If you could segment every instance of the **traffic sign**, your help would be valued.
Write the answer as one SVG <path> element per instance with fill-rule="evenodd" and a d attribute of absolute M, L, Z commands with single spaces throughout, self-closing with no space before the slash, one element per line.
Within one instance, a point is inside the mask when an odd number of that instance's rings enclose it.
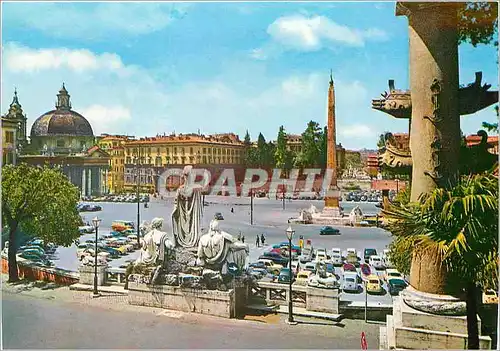
<path fill-rule="evenodd" d="M 368 348 L 368 347 L 366 339 L 365 332 L 362 332 L 361 335 L 361 346 L 362 350 L 367 350 Z"/>
<path fill-rule="evenodd" d="M 240 271 L 236 263 L 229 263 L 227 267 L 229 275 L 236 276 L 240 275 Z"/>

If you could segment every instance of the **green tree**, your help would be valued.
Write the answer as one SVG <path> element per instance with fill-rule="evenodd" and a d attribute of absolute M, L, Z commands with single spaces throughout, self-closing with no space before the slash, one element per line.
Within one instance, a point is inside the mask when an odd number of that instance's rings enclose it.
<path fill-rule="evenodd" d="M 287 136 L 285 131 L 284 126 L 280 126 L 277 138 L 276 147 L 274 153 L 274 159 L 276 167 L 285 172 L 289 158 L 289 151 L 287 148 Z"/>
<path fill-rule="evenodd" d="M 319 167 L 323 169 L 325 169 L 327 165 L 327 158 L 328 138 L 328 131 L 326 125 L 321 132 L 319 136 Z M 336 173 L 339 175 L 342 173 Z"/>
<path fill-rule="evenodd" d="M 308 124 L 306 129 L 302 135 L 302 152 L 301 159 L 302 167 L 315 167 L 319 166 L 320 162 L 320 143 L 322 131 L 318 123 L 311 120 Z"/>
<path fill-rule="evenodd" d="M 379 149 L 380 149 L 384 147 L 385 147 L 385 135 L 390 132 L 386 131 L 384 133 L 380 134 L 379 139 L 377 143 L 378 150 Z"/>
<path fill-rule="evenodd" d="M 471 44 L 475 47 L 479 44 L 491 44 L 493 41 L 494 46 L 498 46 L 498 41 L 496 37 L 498 26 L 498 2 L 468 2 L 458 11 L 458 16 L 459 42 L 462 43 L 466 42 Z"/>
<path fill-rule="evenodd" d="M 8 259 L 9 267 L 9 281 L 18 281 L 18 276 L 16 255 L 17 249 L 16 233 L 19 233 L 19 229 L 31 236 L 38 237 L 46 242 L 52 242 L 59 245 L 68 246 L 80 235 L 78 229 L 81 222 L 81 218 L 76 208 L 79 198 L 79 191 L 60 170 L 46 167 L 33 167 L 23 164 L 17 166 L 7 165 L 2 168 L 2 222 L 8 227 L 9 239 Z"/>
<path fill-rule="evenodd" d="M 498 289 L 498 178 L 493 170 L 482 174 L 465 176 L 452 188 L 438 188 L 427 194 L 422 195 L 417 203 L 395 204 L 382 211 L 389 222 L 388 228 L 396 238 L 391 250 L 391 257 L 397 257 L 395 265 L 407 274 L 411 260 L 417 255 L 426 255 L 435 254 L 436 262 L 442 262 L 447 269 L 448 287 L 450 294 L 459 294 L 465 290 L 467 307 L 467 320 L 469 340 L 468 349 L 479 349 L 479 333 L 476 319 L 480 289 Z"/>

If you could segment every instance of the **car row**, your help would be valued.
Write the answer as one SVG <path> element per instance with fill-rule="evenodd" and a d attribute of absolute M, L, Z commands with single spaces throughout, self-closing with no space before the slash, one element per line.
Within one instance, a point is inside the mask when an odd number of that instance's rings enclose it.
<path fill-rule="evenodd" d="M 84 201 L 107 202 L 127 202 L 132 203 L 137 202 L 137 195 L 134 193 L 128 193 L 126 194 L 114 195 L 110 195 L 98 197 L 84 197 L 83 199 Z M 139 202 L 143 203 L 144 202 L 149 202 L 150 198 L 148 194 L 140 194 L 139 197 Z"/>
<path fill-rule="evenodd" d="M 102 207 L 98 205 L 93 204 L 79 203 L 77 206 L 77 210 L 80 212 L 95 212 L 102 211 Z"/>

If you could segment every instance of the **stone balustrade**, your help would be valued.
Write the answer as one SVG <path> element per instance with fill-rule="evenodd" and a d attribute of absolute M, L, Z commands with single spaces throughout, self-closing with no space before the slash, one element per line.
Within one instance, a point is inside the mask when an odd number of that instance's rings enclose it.
<path fill-rule="evenodd" d="M 294 306 L 305 308 L 310 311 L 322 312 L 339 314 L 339 289 L 330 289 L 316 288 L 302 285 L 292 284 L 292 301 Z M 289 297 L 289 285 L 285 284 L 269 282 L 257 282 L 249 287 L 249 299 L 254 300 L 259 299 L 264 300 L 269 304 L 288 305 Z"/>
<path fill-rule="evenodd" d="M 106 271 L 106 278 L 108 283 L 113 284 L 124 285 L 125 283 L 126 273 L 126 269 L 122 268 L 116 268 L 108 267 Z"/>

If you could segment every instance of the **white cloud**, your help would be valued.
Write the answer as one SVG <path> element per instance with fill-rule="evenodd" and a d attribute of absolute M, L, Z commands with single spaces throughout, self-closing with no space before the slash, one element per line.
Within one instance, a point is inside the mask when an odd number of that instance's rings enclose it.
<path fill-rule="evenodd" d="M 108 132 L 114 128 L 118 127 L 120 123 L 125 123 L 131 119 L 131 113 L 129 108 L 122 106 L 118 105 L 114 106 L 106 106 L 96 104 L 80 109 L 80 113 L 85 116 L 94 128 L 94 133 L 99 134 Z"/>
<path fill-rule="evenodd" d="M 341 128 L 339 128 L 339 132 L 342 136 L 351 138 L 352 137 L 357 138 L 361 138 L 372 137 L 376 135 L 374 128 L 367 125 L 361 124 L 355 124 L 351 125 L 347 125 Z"/>
<path fill-rule="evenodd" d="M 123 64 L 119 56 L 115 54 L 105 53 L 97 55 L 86 49 L 71 50 L 67 49 L 34 49 L 10 43 L 4 49 L 4 63 L 8 69 L 14 72 L 30 72 L 42 70 L 51 70 L 63 68 L 68 68 L 73 71 L 78 72 L 103 69 L 118 70 L 123 68 Z"/>
<path fill-rule="evenodd" d="M 320 50 L 324 48 L 332 48 L 336 45 L 344 45 L 354 47 L 364 47 L 366 40 L 387 40 L 388 36 L 383 30 L 376 28 L 370 28 L 366 30 L 362 30 L 339 24 L 324 16 L 301 14 L 284 16 L 277 19 L 267 27 L 267 32 L 271 38 L 271 42 L 266 44 L 262 47 L 253 50 L 250 56 L 256 59 L 262 60 L 268 57 L 270 52 L 275 52 L 278 50 L 274 46 L 279 45 L 285 49 L 310 52 Z"/>
<path fill-rule="evenodd" d="M 39 68 L 35 70 L 18 69 L 4 64 L 2 87 L 2 106 L 8 106 L 12 98 L 13 88 L 17 87 L 20 101 L 28 117 L 29 127 L 38 116 L 53 109 L 57 93 L 64 81 L 71 96 L 72 108 L 86 117 L 90 122 L 95 133 L 125 134 L 141 136 L 174 132 L 181 133 L 195 132 L 199 129 L 204 133 L 237 132 L 242 138 L 247 128 L 255 139 L 260 131 L 268 140 L 276 138 L 279 126 L 283 124 L 289 133 L 302 133 L 310 119 L 325 125 L 327 116 L 327 97 L 329 72 L 312 72 L 274 78 L 263 71 L 255 70 L 242 64 L 231 73 L 226 72 L 217 78 L 189 82 L 181 85 L 168 84 L 150 71 L 138 66 L 130 66 L 122 63 L 113 70 L 109 70 L 109 65 L 100 63 L 96 65 L 88 64 L 84 75 L 68 64 Z M 352 124 L 362 116 L 366 122 L 366 110 L 370 110 L 370 99 L 362 82 L 335 79 L 337 106 L 338 139 L 345 147 L 368 146 L 376 141 L 368 138 L 360 139 L 342 134 L 340 126 Z M 23 54 L 34 55 L 40 52 L 64 52 L 69 57 L 80 51 L 63 48 L 49 49 L 34 49 L 22 47 Z M 4 54 L 12 56 L 20 48 L 9 44 L 4 47 Z M 88 55 L 99 62 L 98 55 L 89 51 Z"/>
<path fill-rule="evenodd" d="M 77 38 L 81 40 L 105 39 L 114 34 L 122 34 L 141 35 L 157 31 L 166 27 L 174 20 L 184 16 L 189 3 L 139 3 L 127 2 L 119 3 L 106 3 L 15 3 L 3 4 L 4 21 L 12 21 L 19 25 L 44 32 L 56 37 L 67 38 Z"/>

